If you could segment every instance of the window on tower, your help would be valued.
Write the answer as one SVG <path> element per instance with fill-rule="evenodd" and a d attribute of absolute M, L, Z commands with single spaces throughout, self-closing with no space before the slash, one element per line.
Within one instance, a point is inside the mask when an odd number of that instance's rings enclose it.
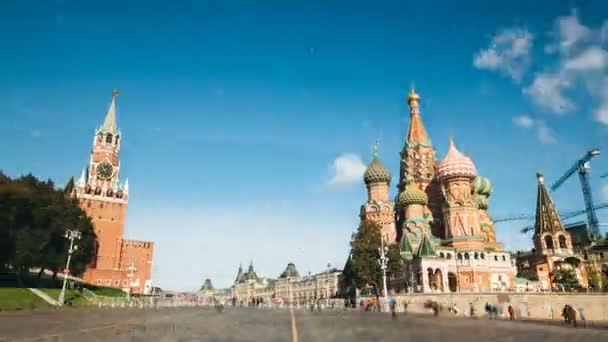
<path fill-rule="evenodd" d="M 112 136 L 112 134 L 108 134 L 106 137 L 106 143 L 112 143 L 113 134 Z"/>

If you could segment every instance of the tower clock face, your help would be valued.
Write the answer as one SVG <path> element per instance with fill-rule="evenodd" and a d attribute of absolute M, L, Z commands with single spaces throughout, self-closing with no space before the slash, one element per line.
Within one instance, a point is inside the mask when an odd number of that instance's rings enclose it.
<path fill-rule="evenodd" d="M 109 179 L 112 177 L 114 169 L 113 168 L 112 164 L 108 163 L 110 162 L 103 162 L 97 165 L 96 170 L 96 171 L 98 178 L 105 180 Z"/>

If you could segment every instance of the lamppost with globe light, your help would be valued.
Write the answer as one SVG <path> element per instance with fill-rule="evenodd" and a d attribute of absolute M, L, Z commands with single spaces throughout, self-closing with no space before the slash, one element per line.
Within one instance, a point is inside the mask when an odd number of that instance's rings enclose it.
<path fill-rule="evenodd" d="M 70 240 L 70 245 L 69 247 L 67 260 L 65 269 L 64 270 L 64 277 L 63 282 L 62 289 L 59 296 L 59 303 L 62 307 L 64 305 L 65 293 L 67 283 L 67 279 L 72 255 L 78 248 L 78 246 L 74 244 L 74 240 L 77 239 L 79 240 L 81 237 L 81 232 L 77 230 L 67 230 L 64 236 L 65 238 Z"/>

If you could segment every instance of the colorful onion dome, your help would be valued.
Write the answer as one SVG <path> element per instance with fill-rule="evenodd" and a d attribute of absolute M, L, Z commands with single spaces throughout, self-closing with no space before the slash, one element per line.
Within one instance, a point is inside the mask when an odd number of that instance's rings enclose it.
<path fill-rule="evenodd" d="M 404 190 L 399 196 L 398 202 L 400 206 L 417 205 L 426 205 L 428 202 L 428 197 L 426 193 L 413 183 L 409 183 Z"/>
<path fill-rule="evenodd" d="M 493 189 L 490 181 L 487 177 L 477 176 L 473 182 L 473 189 L 476 194 L 478 194 L 488 196 L 492 193 Z"/>
<path fill-rule="evenodd" d="M 463 155 L 455 146 L 452 138 L 450 136 L 450 142 L 448 151 L 445 157 L 437 164 L 437 174 L 440 180 L 443 180 L 455 177 L 464 177 L 474 179 L 477 175 L 476 169 L 470 158 Z"/>
<path fill-rule="evenodd" d="M 366 184 L 381 183 L 390 183 L 391 177 L 391 173 L 382 163 L 378 158 L 374 158 L 373 160 L 366 170 L 364 174 L 364 180 Z"/>

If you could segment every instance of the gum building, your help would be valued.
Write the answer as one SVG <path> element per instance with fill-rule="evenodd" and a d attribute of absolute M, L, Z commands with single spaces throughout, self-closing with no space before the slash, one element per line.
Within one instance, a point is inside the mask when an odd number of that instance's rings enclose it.
<path fill-rule="evenodd" d="M 419 108 L 421 97 L 412 89 L 407 97 L 410 113 L 410 124 L 401 154 L 398 193 L 394 200 L 390 199 L 391 172 L 382 164 L 376 147 L 374 156 L 364 175 L 369 200 L 361 207 L 361 219 L 377 221 L 382 227 L 381 236 L 387 244 L 399 244 L 401 254 L 405 262 L 405 278 L 398 281 L 407 284 L 409 291 L 424 292 L 456 292 L 497 291 L 515 287 L 516 269 L 511 259 L 511 255 L 496 238 L 492 220 L 488 212 L 489 198 L 493 190 L 490 180 L 479 175 L 473 161 L 458 150 L 454 141 L 450 136 L 448 151 L 442 159 L 437 160 L 435 150 L 424 126 Z"/>
<path fill-rule="evenodd" d="M 83 276 L 84 280 L 90 283 L 103 286 L 118 288 L 135 293 L 149 293 L 152 287 L 151 278 L 151 272 L 154 242 L 124 239 L 124 229 L 129 197 L 129 187 L 128 180 L 120 182 L 120 152 L 122 135 L 117 125 L 116 116 L 116 101 L 117 91 L 113 91 L 110 105 L 102 126 L 96 129 L 93 138 L 93 146 L 88 165 L 83 171 L 72 192 L 71 196 L 76 198 L 80 206 L 92 220 L 97 238 L 97 243 L 94 260 L 87 268 Z"/>

